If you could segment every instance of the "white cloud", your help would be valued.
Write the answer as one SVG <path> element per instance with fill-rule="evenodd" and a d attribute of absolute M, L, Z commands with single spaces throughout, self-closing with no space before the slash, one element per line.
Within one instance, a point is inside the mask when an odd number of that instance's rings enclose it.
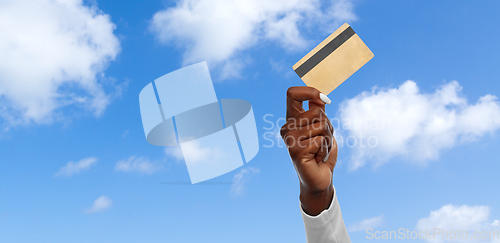
<path fill-rule="evenodd" d="M 356 144 L 353 149 L 354 154 L 348 168 L 355 169 L 364 166 L 367 161 L 373 162 L 374 166 L 378 166 L 397 156 L 403 157 L 422 165 L 426 165 L 428 161 L 437 159 L 441 150 L 453 147 L 458 144 L 475 140 L 488 133 L 492 133 L 500 127 L 500 104 L 495 96 L 489 94 L 482 97 L 474 104 L 469 104 L 467 100 L 461 93 L 462 88 L 456 80 L 445 84 L 431 94 L 421 93 L 415 81 L 407 81 L 397 88 L 389 89 L 381 89 L 375 88 L 370 92 L 364 92 L 357 96 L 342 103 L 339 111 L 343 129 L 347 130 L 347 135 L 356 139 L 347 140 L 345 135 L 343 142 L 349 146 Z"/>
<path fill-rule="evenodd" d="M 416 227 L 418 231 L 433 231 L 434 228 L 440 229 L 448 232 L 448 237 L 444 237 L 443 235 L 436 235 L 435 239 L 428 239 L 428 241 L 435 242 L 453 241 L 460 242 L 459 238 L 451 239 L 450 231 L 458 232 L 458 230 L 462 231 L 468 231 L 467 236 L 474 238 L 474 232 L 479 232 L 478 235 L 484 231 L 489 233 L 490 231 L 494 232 L 494 231 L 498 232 L 500 229 L 497 219 L 490 223 L 489 217 L 490 213 L 490 207 L 486 206 L 466 206 L 468 205 L 457 206 L 449 204 L 451 205 L 446 205 L 435 211 L 431 211 L 429 216 L 418 221 Z M 485 242 L 480 239 L 470 239 L 468 240 L 463 240 L 463 242 Z"/>
<path fill-rule="evenodd" d="M 225 155 L 224 151 L 216 147 L 212 148 L 213 147 L 202 147 L 199 141 L 191 141 L 187 143 L 183 143 L 182 150 L 180 146 L 174 147 L 166 147 L 164 150 L 165 154 L 174 158 L 177 160 L 184 160 L 189 161 L 194 164 L 202 162 L 207 163 L 212 163 L 224 157 Z"/>
<path fill-rule="evenodd" d="M 300 32 L 312 25 L 324 27 L 325 31 L 330 33 L 343 22 L 356 20 L 356 16 L 353 12 L 354 7 L 350 0 L 332 0 L 328 1 L 312 0 L 242 0 L 238 1 L 226 0 L 178 0 L 176 6 L 157 12 L 153 17 L 150 28 L 155 33 L 158 40 L 162 43 L 176 43 L 185 49 L 184 56 L 184 64 L 192 63 L 200 61 L 207 61 L 212 64 L 222 65 L 221 72 L 222 79 L 237 76 L 244 65 L 237 53 L 255 45 L 260 41 L 265 40 L 277 42 L 287 50 L 302 50 L 310 46 L 309 42 Z M 236 66 L 235 70 L 230 66 Z"/>
<path fill-rule="evenodd" d="M 190 161 L 190 163 L 195 163 L 211 161 L 216 161 L 225 156 L 225 152 L 217 147 L 214 148 L 210 147 L 202 147 L 198 141 L 190 141 L 192 142 L 182 144 L 182 150 L 184 157 L 186 161 Z"/>
<path fill-rule="evenodd" d="M 231 187 L 230 192 L 234 195 L 242 195 L 244 191 L 245 187 L 245 184 L 256 174 L 260 172 L 261 171 L 257 168 L 249 167 L 245 168 L 242 168 L 233 178 L 233 183 Z"/>
<path fill-rule="evenodd" d="M 384 215 L 379 216 L 363 220 L 362 221 L 353 223 L 352 225 L 348 227 L 348 231 L 351 232 L 364 231 L 369 228 L 373 228 L 372 229 L 380 226 L 385 222 Z"/>
<path fill-rule="evenodd" d="M 182 161 L 184 158 L 183 153 L 182 155 L 182 151 L 179 145 L 174 147 L 165 147 L 164 151 L 165 155 L 172 157 L 176 160 L 178 161 Z"/>
<path fill-rule="evenodd" d="M 82 107 L 98 116 L 104 111 L 109 102 L 110 96 L 98 82 L 96 76 L 105 80 L 103 73 L 110 61 L 115 59 L 120 50 L 120 45 L 117 38 L 113 33 L 115 26 L 111 21 L 109 16 L 105 14 L 95 6 L 85 6 L 81 0 L 3 0 L 0 5 L 0 116 L 5 122 L 6 126 L 18 124 L 26 124 L 30 122 L 45 123 L 64 116 L 59 108 L 71 105 Z"/>
<path fill-rule="evenodd" d="M 87 210 L 86 209 L 86 213 L 94 213 L 103 211 L 111 207 L 112 205 L 113 204 L 111 199 L 105 196 L 100 196 L 100 197 L 96 199 L 93 203 L 92 207 Z"/>
<path fill-rule="evenodd" d="M 79 161 L 75 163 L 76 162 L 69 162 L 56 173 L 55 176 L 56 177 L 62 176 L 69 177 L 75 174 L 77 174 L 85 170 L 88 170 L 91 166 L 97 162 L 97 158 L 89 157 L 91 158 L 86 158 Z"/>
<path fill-rule="evenodd" d="M 161 169 L 161 166 L 152 162 L 147 158 L 143 157 L 138 157 L 132 156 L 127 159 L 128 160 L 124 160 L 118 161 L 115 165 L 115 171 L 130 172 L 137 172 L 145 174 L 151 174 Z"/>

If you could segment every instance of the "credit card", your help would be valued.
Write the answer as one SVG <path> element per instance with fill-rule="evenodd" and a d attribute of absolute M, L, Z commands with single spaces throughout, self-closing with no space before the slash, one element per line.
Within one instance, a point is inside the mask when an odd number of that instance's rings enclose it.
<path fill-rule="evenodd" d="M 321 92 L 327 95 L 335 89 L 370 60 L 375 56 L 366 45 L 348 24 L 345 23 L 295 64 L 293 66 L 294 70 L 300 78 L 304 81 L 307 86 L 315 87 Z"/>

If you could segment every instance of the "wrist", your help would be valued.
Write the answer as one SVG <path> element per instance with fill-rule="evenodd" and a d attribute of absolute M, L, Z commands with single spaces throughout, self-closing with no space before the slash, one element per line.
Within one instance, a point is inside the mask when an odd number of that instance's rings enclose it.
<path fill-rule="evenodd" d="M 313 216 L 317 216 L 323 211 L 328 209 L 333 199 L 334 194 L 334 190 L 333 185 L 329 184 L 331 185 L 325 190 L 319 191 L 312 191 L 307 189 L 301 185 L 300 190 L 300 194 L 299 198 L 303 209 L 306 214 Z"/>

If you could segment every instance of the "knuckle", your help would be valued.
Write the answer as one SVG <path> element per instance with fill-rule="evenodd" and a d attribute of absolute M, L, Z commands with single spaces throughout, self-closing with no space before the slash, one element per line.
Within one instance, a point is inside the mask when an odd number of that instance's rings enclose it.
<path fill-rule="evenodd" d="M 334 128 L 330 121 L 328 119 L 328 122 L 329 128 L 332 134 L 334 133 Z"/>
<path fill-rule="evenodd" d="M 322 109 L 318 107 L 314 107 L 310 109 L 314 116 L 315 117 L 320 117 L 322 113 Z"/>
<path fill-rule="evenodd" d="M 321 122 L 323 125 L 325 130 L 329 131 L 329 132 L 333 133 L 333 127 L 329 119 L 327 118 L 323 118 L 321 121 Z"/>
<path fill-rule="evenodd" d="M 320 120 L 320 121 L 314 123 L 312 127 L 313 130 L 320 131 L 324 131 L 328 130 L 328 128 L 327 124 L 323 121 Z"/>
<path fill-rule="evenodd" d="M 323 122 L 324 126 L 324 128 L 323 128 L 329 135 L 333 134 L 333 130 L 331 126 L 327 122 Z"/>
<path fill-rule="evenodd" d="M 298 119 L 298 123 L 302 126 L 309 125 L 310 123 L 310 119 L 307 117 L 301 117 Z"/>
<path fill-rule="evenodd" d="M 329 127 L 328 123 L 327 123 L 323 121 L 324 122 L 321 122 L 322 129 L 325 131 L 329 131 L 330 130 Z"/>
<path fill-rule="evenodd" d="M 291 148 L 296 146 L 300 139 L 298 139 L 295 133 L 291 131 L 288 132 L 282 136 L 283 139 L 286 146 Z"/>
<path fill-rule="evenodd" d="M 289 87 L 287 90 L 287 96 L 293 96 L 293 95 L 295 92 L 297 88 L 298 87 L 293 86 L 295 87 Z"/>
<path fill-rule="evenodd" d="M 324 130 L 325 128 L 325 123 L 320 121 L 320 122 L 315 123 L 314 126 L 315 130 Z"/>
<path fill-rule="evenodd" d="M 283 125 L 280 130 L 280 132 L 282 135 L 294 130 L 296 130 L 296 124 L 292 121 L 293 122 L 288 122 Z"/>
<path fill-rule="evenodd" d="M 284 138 L 288 132 L 288 130 L 286 124 L 284 125 L 280 128 L 280 134 L 282 138 Z"/>
<path fill-rule="evenodd" d="M 290 146 L 294 144 L 289 141 L 291 140 L 290 137 L 291 136 L 285 135 L 283 136 L 283 140 L 285 144 L 288 148 L 292 147 L 293 146 Z"/>

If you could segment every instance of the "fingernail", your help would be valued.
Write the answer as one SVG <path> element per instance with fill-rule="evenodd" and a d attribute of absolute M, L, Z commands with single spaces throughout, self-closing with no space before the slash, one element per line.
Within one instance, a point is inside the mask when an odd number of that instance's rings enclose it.
<path fill-rule="evenodd" d="M 323 160 L 323 162 L 326 162 L 327 161 L 329 157 L 329 153 L 328 153 Z"/>
<path fill-rule="evenodd" d="M 331 100 L 325 95 L 326 94 L 320 93 L 320 99 L 324 102 L 329 105 L 331 104 Z"/>

